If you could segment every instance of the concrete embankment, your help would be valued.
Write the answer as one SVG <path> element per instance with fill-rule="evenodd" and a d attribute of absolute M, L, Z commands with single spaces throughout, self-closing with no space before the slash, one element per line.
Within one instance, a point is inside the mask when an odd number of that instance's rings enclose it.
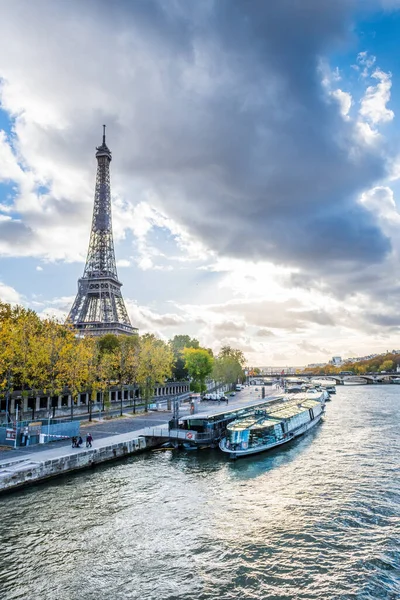
<path fill-rule="evenodd" d="M 73 449 L 69 446 L 30 454 L 21 459 L 4 461 L 0 465 L 0 493 L 13 491 L 22 487 L 61 475 L 86 468 L 93 467 L 98 464 L 135 454 L 149 448 L 155 447 L 161 440 L 140 438 L 141 431 L 137 431 L 129 434 L 125 434 L 104 438 L 96 442 L 92 448 L 85 448 Z"/>

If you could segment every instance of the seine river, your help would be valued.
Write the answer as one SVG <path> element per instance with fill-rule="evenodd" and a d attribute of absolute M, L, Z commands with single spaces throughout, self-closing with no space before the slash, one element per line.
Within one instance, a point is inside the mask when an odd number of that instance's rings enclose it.
<path fill-rule="evenodd" d="M 327 407 L 325 421 L 309 434 L 280 450 L 231 462 L 214 449 L 195 452 L 157 451 L 0 498 L 0 600 L 120 600 L 129 599 L 158 600 L 199 600 L 400 599 L 400 437 L 400 386 L 342 386 Z"/>

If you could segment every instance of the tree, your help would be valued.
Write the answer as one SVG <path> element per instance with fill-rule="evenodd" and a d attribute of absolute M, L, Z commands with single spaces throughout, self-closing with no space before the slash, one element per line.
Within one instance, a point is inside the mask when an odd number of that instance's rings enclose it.
<path fill-rule="evenodd" d="M 229 346 L 223 346 L 220 351 L 215 362 L 213 376 L 216 381 L 227 384 L 237 383 L 239 379 L 243 379 L 244 375 L 243 371 L 243 367 L 246 361 L 243 353 L 239 350 L 234 349 Z M 256 375 L 256 371 L 261 372 L 257 369 L 252 369 L 252 373 Z"/>
<path fill-rule="evenodd" d="M 47 319 L 42 322 L 40 330 L 33 338 L 31 342 L 30 372 L 28 381 L 30 389 L 35 391 L 36 393 L 40 391 L 50 394 L 52 405 L 54 396 L 58 396 L 62 390 L 58 376 L 59 363 L 62 349 L 65 343 L 66 328 L 58 323 L 53 319 Z M 53 418 L 55 415 L 55 406 L 53 406 Z M 34 414 L 33 410 L 32 419 Z"/>
<path fill-rule="evenodd" d="M 191 386 L 194 391 L 204 392 L 206 390 L 205 379 L 212 373 L 214 360 L 207 350 L 202 348 L 194 349 L 196 348 L 185 348 L 183 352 L 185 363 L 185 367 L 193 381 Z"/>
<path fill-rule="evenodd" d="M 95 399 L 99 390 L 99 365 L 101 358 L 99 339 L 89 337 L 86 338 L 87 352 L 83 358 L 86 362 L 87 370 L 86 387 L 89 397 L 88 402 L 89 422 L 92 422 L 92 411 L 94 399 Z"/>
<path fill-rule="evenodd" d="M 6 399 L 6 418 L 7 424 L 10 420 L 10 397 L 13 390 L 13 377 L 15 370 L 15 363 L 16 359 L 15 354 L 15 350 L 13 340 L 13 331 L 10 319 L 4 319 L 2 322 L 0 316 L 0 395 Z"/>
<path fill-rule="evenodd" d="M 167 378 L 171 377 L 174 358 L 171 348 L 164 342 L 156 337 L 152 334 L 146 334 L 140 337 L 139 344 L 138 366 L 137 373 L 137 382 L 139 383 L 145 402 L 145 410 L 147 413 L 148 407 L 148 401 L 152 398 L 156 383 L 163 383 Z"/>
<path fill-rule="evenodd" d="M 119 346 L 117 352 L 117 365 L 116 372 L 120 387 L 121 400 L 120 407 L 120 411 L 121 417 L 123 412 L 123 385 L 135 385 L 138 376 L 139 360 L 139 348 L 140 344 L 138 336 L 128 336 L 124 335 L 119 337 Z M 134 403 L 134 413 L 135 411 L 135 401 Z"/>
<path fill-rule="evenodd" d="M 105 400 L 105 392 L 109 391 L 112 381 L 116 380 L 116 373 L 118 366 L 118 355 L 114 352 L 106 352 L 102 353 L 99 353 L 99 358 L 97 366 L 97 377 L 93 384 L 93 388 L 94 392 L 100 391 L 101 395 L 102 410 L 109 411 L 110 405 L 109 392 L 107 395 Z"/>
<path fill-rule="evenodd" d="M 183 380 L 188 378 L 188 372 L 185 366 L 185 362 L 183 356 L 183 352 L 185 348 L 199 348 L 199 344 L 198 339 L 192 338 L 188 335 L 175 335 L 168 343 L 174 355 L 175 363 L 173 369 L 173 376 L 174 380 Z"/>
<path fill-rule="evenodd" d="M 243 375 L 243 370 L 241 366 L 236 359 L 230 356 L 223 356 L 221 357 L 217 357 L 214 364 L 213 378 L 217 381 L 227 384 L 232 384 L 237 383 L 239 379 L 242 379 Z"/>
<path fill-rule="evenodd" d="M 384 360 L 381 364 L 379 370 L 381 371 L 379 372 L 386 371 L 391 371 L 393 368 L 393 364 L 394 364 L 392 360 Z"/>
<path fill-rule="evenodd" d="M 114 352 L 118 351 L 120 344 L 119 338 L 115 334 L 106 334 L 99 338 L 98 343 L 100 354 Z"/>
<path fill-rule="evenodd" d="M 87 388 L 90 381 L 90 373 L 93 349 L 93 338 L 88 337 L 79 340 L 72 331 L 68 331 L 66 335 L 66 342 L 61 351 L 59 363 L 58 374 L 59 384 L 62 386 L 66 385 L 69 389 L 71 396 L 71 420 L 73 417 L 73 408 L 77 402 L 78 393 Z"/>
<path fill-rule="evenodd" d="M 242 367 L 245 365 L 246 361 L 245 357 L 242 351 L 235 349 L 232 348 L 228 345 L 222 347 L 219 353 L 219 358 L 228 357 L 234 358 Z"/>
<path fill-rule="evenodd" d="M 18 313 L 16 310 L 11 320 L 12 338 L 12 343 L 14 358 L 14 383 L 16 387 L 24 392 L 29 389 L 32 375 L 32 363 L 36 346 L 35 342 L 42 329 L 42 323 L 37 315 L 32 311 L 26 311 L 22 310 Z"/>

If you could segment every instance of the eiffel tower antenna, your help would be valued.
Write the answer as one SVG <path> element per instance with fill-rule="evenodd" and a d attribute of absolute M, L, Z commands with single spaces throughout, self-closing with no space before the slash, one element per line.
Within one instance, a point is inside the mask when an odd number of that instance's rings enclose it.
<path fill-rule="evenodd" d="M 83 334 L 100 336 L 107 333 L 131 335 L 138 333 L 138 329 L 132 327 L 124 302 L 121 291 L 122 284 L 118 279 L 113 242 L 110 183 L 110 165 L 112 158 L 111 152 L 106 144 L 105 124 L 103 127 L 103 138 L 102 145 L 96 148 L 97 171 L 93 215 L 89 246 L 86 263 L 83 275 L 78 281 L 78 292 L 68 317 L 66 321 Z"/>

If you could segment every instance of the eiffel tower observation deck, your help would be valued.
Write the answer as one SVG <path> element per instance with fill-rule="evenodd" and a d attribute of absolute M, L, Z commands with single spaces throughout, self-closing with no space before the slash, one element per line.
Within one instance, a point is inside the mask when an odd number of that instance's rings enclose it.
<path fill-rule="evenodd" d="M 111 152 L 106 144 L 105 125 L 103 125 L 103 138 L 102 145 L 96 148 L 97 170 L 93 216 L 88 253 L 83 276 L 78 281 L 78 292 L 66 322 L 71 324 L 84 335 L 100 336 L 109 333 L 131 335 L 138 333 L 138 329 L 132 327 L 124 302 L 121 291 L 122 284 L 118 279 L 114 249 L 112 225 L 110 181 L 110 165 L 112 158 Z"/>

